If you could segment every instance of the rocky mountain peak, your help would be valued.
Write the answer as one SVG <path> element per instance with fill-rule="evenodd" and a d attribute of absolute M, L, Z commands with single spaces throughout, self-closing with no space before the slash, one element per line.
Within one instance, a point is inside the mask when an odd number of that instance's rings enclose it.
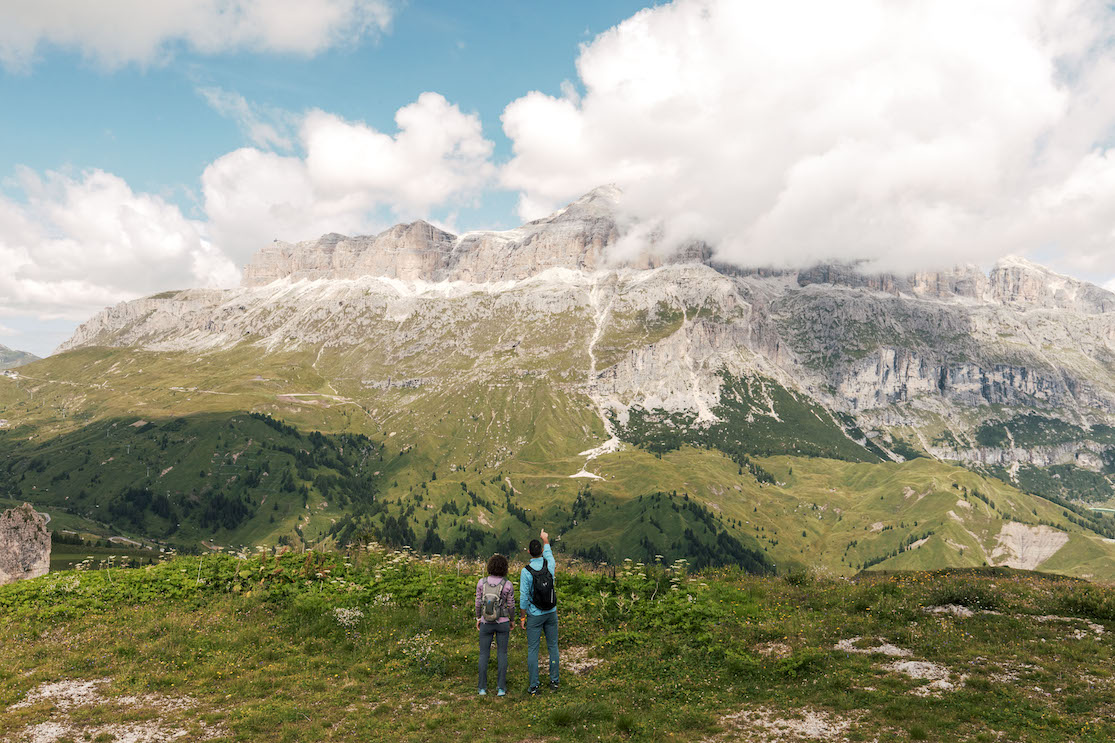
<path fill-rule="evenodd" d="M 593 221 L 602 219 L 614 221 L 623 191 L 613 184 L 608 184 L 594 189 L 563 208 L 544 218 L 527 223 L 531 225 L 548 224 L 560 222 Z"/>
<path fill-rule="evenodd" d="M 588 271 L 619 267 L 607 259 L 608 248 L 620 237 L 616 219 L 622 191 L 614 185 L 604 185 L 589 192 L 549 216 L 506 231 L 473 231 L 457 236 L 422 220 L 394 226 L 376 235 L 349 237 L 335 233 L 299 243 L 275 242 L 257 252 L 244 271 L 243 286 L 262 286 L 277 280 L 353 279 L 371 277 L 433 282 L 454 281 L 485 283 L 524 279 L 554 268 Z M 988 274 L 975 265 L 903 274 L 870 272 L 857 262 L 834 262 L 803 269 L 776 272 L 795 276 L 799 287 L 822 284 L 931 299 L 964 300 L 1008 305 L 1021 309 L 1062 309 L 1089 315 L 1115 311 L 1115 294 L 1094 285 L 1056 273 L 1023 258 L 1007 257 L 998 261 Z M 712 252 L 707 245 L 696 243 L 665 257 L 648 247 L 647 253 L 621 264 L 633 268 L 651 268 L 667 263 L 710 263 Z M 767 274 L 754 268 L 714 265 L 717 270 L 730 275 Z"/>
<path fill-rule="evenodd" d="M 998 261 L 990 272 L 989 281 L 990 298 L 1004 304 L 1034 308 L 1061 309 L 1087 314 L 1099 314 L 1115 311 L 1115 294 L 1090 283 L 1060 274 L 1023 258 L 1015 256 L 1008 256 Z"/>
<path fill-rule="evenodd" d="M 603 264 L 605 249 L 618 238 L 615 216 L 620 190 L 613 185 L 597 188 L 550 216 L 508 231 L 472 231 L 458 237 L 423 220 L 397 225 L 374 236 L 348 237 L 332 233 L 318 239 L 291 244 L 277 241 L 255 253 L 245 270 L 242 283 L 246 287 L 262 286 L 277 280 L 353 279 L 365 276 L 408 280 L 489 282 L 522 279 L 554 267 L 591 270 Z"/>

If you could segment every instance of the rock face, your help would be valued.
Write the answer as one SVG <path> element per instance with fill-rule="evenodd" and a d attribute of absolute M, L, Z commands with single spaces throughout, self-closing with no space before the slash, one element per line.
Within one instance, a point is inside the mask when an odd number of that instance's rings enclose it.
<path fill-rule="evenodd" d="M 620 191 L 610 185 L 596 189 L 551 216 L 505 231 L 473 231 L 457 237 L 422 221 L 394 227 L 378 235 L 350 237 L 332 233 L 315 240 L 292 244 L 278 241 L 258 251 L 244 271 L 242 285 L 246 287 L 262 286 L 278 279 L 352 279 L 367 276 L 413 281 L 458 281 L 482 283 L 522 280 L 552 268 L 592 271 L 606 267 L 606 249 L 620 237 L 615 214 Z M 695 245 L 690 251 L 666 259 L 649 252 L 621 265 L 648 268 L 668 261 L 683 262 L 695 256 L 707 257 L 707 249 Z"/>
<path fill-rule="evenodd" d="M 44 575 L 49 572 L 51 548 L 51 535 L 47 528 L 45 519 L 35 511 L 30 504 L 24 503 L 23 505 L 0 513 L 0 585 Z"/>
<path fill-rule="evenodd" d="M 29 353 L 8 348 L 0 344 L 0 370 L 13 368 L 37 361 L 39 357 Z"/>
<path fill-rule="evenodd" d="M 608 253 L 620 237 L 616 189 L 603 186 L 550 216 L 509 231 L 452 235 L 423 222 L 401 225 L 373 237 L 331 236 L 299 244 L 274 243 L 255 255 L 238 289 L 175 291 L 114 306 L 82 325 L 60 350 L 94 345 L 208 353 L 249 343 L 263 353 L 303 349 L 348 351 L 343 377 L 361 379 L 366 391 L 398 389 L 401 380 L 422 380 L 413 387 L 451 394 L 453 387 L 499 374 L 549 376 L 622 423 L 633 406 L 692 412 L 700 422 L 710 421 L 721 391 L 721 374 L 760 375 L 808 396 L 832 412 L 854 416 L 863 431 L 894 432 L 931 456 L 996 467 L 1074 463 L 1097 473 L 1115 463 L 1115 400 L 1115 294 L 1017 258 L 1003 259 L 987 274 L 973 267 L 903 276 L 864 274 L 851 265 L 826 265 L 798 271 L 732 267 L 717 264 L 703 244 L 664 259 L 649 244 L 639 257 L 616 264 Z M 1048 431 L 1007 431 L 1011 438 L 990 446 L 978 440 L 979 426 L 1030 412 L 1077 432 L 1050 441 Z M 459 371 L 451 378 L 438 376 L 436 364 L 450 359 Z"/>

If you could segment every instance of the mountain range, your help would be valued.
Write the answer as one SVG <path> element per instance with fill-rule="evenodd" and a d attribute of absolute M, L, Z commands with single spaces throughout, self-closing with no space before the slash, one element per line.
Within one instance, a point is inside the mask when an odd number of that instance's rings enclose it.
<path fill-rule="evenodd" d="M 27 352 L 12 349 L 0 344 L 0 370 L 13 368 L 39 360 L 39 357 Z"/>
<path fill-rule="evenodd" d="M 1115 522 L 1108 513 L 1115 491 L 1115 294 L 1017 258 L 1002 259 L 988 273 L 972 267 L 907 275 L 871 275 L 850 264 L 801 269 L 744 268 L 719 263 L 712 247 L 697 243 L 668 255 L 651 245 L 620 261 L 619 191 L 603 186 L 549 217 L 506 231 L 451 234 L 420 220 L 373 236 L 329 235 L 299 244 L 276 242 L 256 252 L 238 289 L 171 291 L 108 308 L 79 327 L 58 353 L 0 382 L 0 443 L 11 455 L 0 484 L 8 496 L 55 507 L 80 532 L 128 531 L 129 538 L 186 546 L 379 539 L 433 552 L 508 549 L 541 525 L 557 525 L 564 549 L 590 559 L 685 557 L 699 564 L 741 564 L 755 570 L 811 567 L 849 574 L 861 569 L 1001 564 L 1097 577 L 1115 577 Z"/>

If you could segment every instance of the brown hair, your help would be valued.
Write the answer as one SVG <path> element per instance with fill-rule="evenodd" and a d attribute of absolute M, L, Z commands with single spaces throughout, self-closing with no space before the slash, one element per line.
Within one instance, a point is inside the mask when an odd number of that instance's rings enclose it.
<path fill-rule="evenodd" d="M 490 558 L 487 563 L 487 574 L 499 577 L 506 577 L 509 569 L 508 559 L 502 555 L 497 553 Z"/>

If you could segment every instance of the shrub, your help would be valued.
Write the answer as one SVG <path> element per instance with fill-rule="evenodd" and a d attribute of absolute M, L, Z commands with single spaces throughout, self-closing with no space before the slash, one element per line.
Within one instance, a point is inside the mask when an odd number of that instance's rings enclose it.
<path fill-rule="evenodd" d="M 992 610 L 1000 608 L 1002 602 L 999 596 L 990 590 L 988 586 L 973 581 L 953 579 L 930 592 L 927 598 L 928 603 L 932 605 L 944 605 L 953 604 L 977 610 L 984 609 Z"/>
<path fill-rule="evenodd" d="M 444 653 L 442 641 L 433 638 L 431 629 L 397 641 L 403 655 L 420 671 L 429 675 L 440 675 L 445 673 L 447 666 L 447 659 Z"/>
<path fill-rule="evenodd" d="M 1094 585 L 1084 586 L 1074 585 L 1070 590 L 1061 592 L 1058 598 L 1058 602 L 1063 611 L 1081 617 L 1093 619 L 1110 621 L 1115 620 L 1115 592 L 1103 587 Z"/>

